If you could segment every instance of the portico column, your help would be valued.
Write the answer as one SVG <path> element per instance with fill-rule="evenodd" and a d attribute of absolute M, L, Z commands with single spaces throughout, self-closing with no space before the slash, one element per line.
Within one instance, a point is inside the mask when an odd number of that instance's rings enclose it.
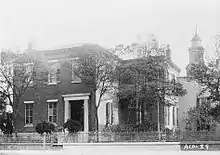
<path fill-rule="evenodd" d="M 89 125 L 88 120 L 88 99 L 85 99 L 84 102 L 84 132 L 88 132 L 89 130 L 89 126 L 88 123 Z"/>
<path fill-rule="evenodd" d="M 65 104 L 64 107 L 65 105 L 64 114 L 64 124 L 70 117 L 70 110 L 69 101 L 67 100 L 65 100 Z"/>

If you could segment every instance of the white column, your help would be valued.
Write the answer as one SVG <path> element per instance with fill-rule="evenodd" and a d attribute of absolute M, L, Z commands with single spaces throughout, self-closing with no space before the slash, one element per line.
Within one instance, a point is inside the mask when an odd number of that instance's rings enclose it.
<path fill-rule="evenodd" d="M 68 100 L 65 100 L 65 104 L 64 115 L 64 124 L 70 117 L 70 112 L 69 107 L 70 109 L 69 102 Z"/>
<path fill-rule="evenodd" d="M 89 130 L 88 116 L 88 99 L 85 99 L 84 102 L 84 132 L 86 132 L 86 134 Z"/>

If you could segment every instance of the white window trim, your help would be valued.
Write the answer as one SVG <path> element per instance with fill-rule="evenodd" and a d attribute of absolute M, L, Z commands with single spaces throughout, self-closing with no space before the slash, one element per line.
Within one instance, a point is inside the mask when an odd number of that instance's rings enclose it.
<path fill-rule="evenodd" d="M 35 103 L 35 101 L 24 101 L 24 105 L 25 104 Z"/>
<path fill-rule="evenodd" d="M 24 125 L 25 123 L 24 127 L 33 127 L 33 122 L 28 124 L 26 124 L 26 105 L 29 104 L 33 104 L 35 102 L 33 101 L 24 101 L 25 105 L 26 103 L 25 108 L 25 116 L 24 120 L 25 118 L 24 122 L 25 120 Z M 32 117 L 33 117 L 33 116 L 32 115 Z"/>
<path fill-rule="evenodd" d="M 80 79 L 78 80 L 73 80 L 73 72 L 75 74 L 73 70 L 73 68 L 72 69 L 71 74 L 71 83 L 75 84 L 83 82 L 82 81 L 80 78 L 81 77 L 77 77 Z M 73 65 L 72 61 L 77 60 L 80 58 L 78 57 L 74 57 L 76 58 L 72 58 L 68 59 L 71 61 L 71 68 L 72 66 L 73 67 Z"/>
<path fill-rule="evenodd" d="M 107 113 L 106 114 L 106 125 L 114 125 L 115 121 L 114 123 L 114 106 L 112 102 L 108 102 L 107 104 L 106 102 L 106 110 L 108 106 L 108 114 L 109 114 L 107 118 Z M 107 110 L 105 111 L 107 112 Z"/>
<path fill-rule="evenodd" d="M 48 119 L 47 117 L 48 122 L 52 123 L 56 126 L 59 126 L 57 125 L 58 117 L 58 106 L 57 108 L 58 104 L 58 99 L 50 99 L 52 100 L 47 100 L 47 107 Z M 49 103 L 56 103 L 56 122 L 50 122 L 49 119 Z"/>
<path fill-rule="evenodd" d="M 72 80 L 71 83 L 74 84 L 81 83 L 81 80 L 76 81 Z"/>
<path fill-rule="evenodd" d="M 54 59 L 56 60 L 48 60 L 48 63 L 58 62 L 58 60 Z"/>
<path fill-rule="evenodd" d="M 47 100 L 47 103 L 52 102 L 58 102 L 58 99 L 51 99 Z"/>
<path fill-rule="evenodd" d="M 55 82 L 50 82 L 49 78 L 50 80 L 50 72 L 48 75 L 48 80 L 46 81 L 49 81 L 45 84 L 50 85 L 57 85 L 57 84 L 61 82 L 59 81 L 57 81 L 57 75 L 55 76 L 56 80 Z M 48 65 L 51 63 L 56 63 L 60 66 L 58 67 L 61 68 L 60 64 L 58 60 L 48 60 Z M 49 67 L 49 69 L 50 69 L 50 68 Z M 57 68 L 56 69 L 57 71 Z M 57 73 L 57 72 L 56 71 L 56 73 Z"/>
<path fill-rule="evenodd" d="M 24 128 L 25 127 L 33 127 L 33 124 L 25 124 Z"/>
<path fill-rule="evenodd" d="M 73 60 L 79 60 L 79 57 L 76 57 L 68 59 L 72 61 Z"/>
<path fill-rule="evenodd" d="M 49 83 L 48 81 L 47 85 L 57 85 L 59 83 L 61 82 L 57 82 Z"/>
<path fill-rule="evenodd" d="M 27 67 L 31 66 L 32 68 L 31 67 L 32 71 L 32 77 L 33 75 L 34 67 L 34 63 L 27 63 L 25 64 L 26 66 Z M 33 79 L 31 80 L 30 81 L 28 86 L 30 86 L 30 87 L 34 85 L 34 83 Z M 27 69 L 28 68 L 26 68 L 26 69 Z"/>

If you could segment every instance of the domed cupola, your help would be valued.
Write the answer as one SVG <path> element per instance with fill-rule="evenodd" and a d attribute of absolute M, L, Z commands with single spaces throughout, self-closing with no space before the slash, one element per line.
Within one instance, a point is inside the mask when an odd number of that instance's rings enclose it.
<path fill-rule="evenodd" d="M 202 41 L 197 32 L 197 28 L 196 26 L 196 31 L 191 41 L 191 45 L 189 49 L 189 61 L 190 65 L 192 63 L 198 63 L 203 62 L 204 49 L 202 45 Z"/>
<path fill-rule="evenodd" d="M 195 34 L 192 39 L 191 42 L 191 44 L 190 49 L 194 50 L 198 49 L 199 50 L 203 50 L 204 49 L 202 45 L 202 41 L 197 32 L 197 27 L 196 30 Z"/>

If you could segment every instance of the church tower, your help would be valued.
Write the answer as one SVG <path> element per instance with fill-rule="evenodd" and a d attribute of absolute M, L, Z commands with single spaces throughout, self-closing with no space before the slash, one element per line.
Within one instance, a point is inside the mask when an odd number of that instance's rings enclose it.
<path fill-rule="evenodd" d="M 189 49 L 189 64 L 196 63 L 200 63 L 204 62 L 204 49 L 202 45 L 202 42 L 199 36 L 198 37 L 197 29 L 196 27 L 196 31 L 195 34 L 192 39 L 191 41 L 191 45 Z"/>
<path fill-rule="evenodd" d="M 190 64 L 194 64 L 203 63 L 204 61 L 204 48 L 203 48 L 201 39 L 198 34 L 197 30 L 197 26 L 196 29 L 196 30 L 194 35 L 191 41 L 191 46 L 189 48 L 189 63 L 186 68 L 187 74 L 188 77 L 188 73 L 189 67 L 192 65 Z"/>

